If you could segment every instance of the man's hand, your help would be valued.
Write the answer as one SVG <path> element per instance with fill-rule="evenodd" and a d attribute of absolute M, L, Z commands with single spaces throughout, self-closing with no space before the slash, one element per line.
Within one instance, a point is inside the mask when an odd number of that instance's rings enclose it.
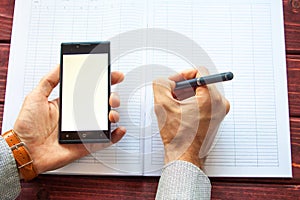
<path fill-rule="evenodd" d="M 14 126 L 14 130 L 22 141 L 26 143 L 33 160 L 33 164 L 38 174 L 61 167 L 94 151 L 102 149 L 112 144 L 117 142 L 122 138 L 126 131 L 125 127 L 119 127 L 112 132 L 111 137 L 112 135 L 111 143 L 99 144 L 69 144 L 63 145 L 58 143 L 58 130 L 59 108 L 59 100 L 57 99 L 48 102 L 49 95 L 59 82 L 59 66 L 58 66 L 41 80 L 39 84 L 26 98 Z M 112 84 L 116 84 L 120 82 L 124 79 L 124 75 L 119 72 L 112 72 L 111 78 Z M 118 96 L 113 93 L 110 96 L 109 102 L 112 107 L 118 107 L 120 103 Z M 114 123 L 119 120 L 119 115 L 116 111 L 112 110 L 109 114 L 109 120 Z"/>
<path fill-rule="evenodd" d="M 206 156 L 209 151 L 219 127 L 220 124 L 229 110 L 230 106 L 229 102 L 221 95 L 214 85 L 210 85 L 193 88 L 188 88 L 181 91 L 174 92 L 175 82 L 183 80 L 191 79 L 205 75 L 208 75 L 208 71 L 201 67 L 201 74 L 195 69 L 184 71 L 180 74 L 173 76 L 168 79 L 158 79 L 153 82 L 155 109 L 161 136 L 164 145 L 165 155 L 165 164 L 175 160 L 184 160 L 192 163 L 201 168 L 203 163 L 202 159 Z"/>

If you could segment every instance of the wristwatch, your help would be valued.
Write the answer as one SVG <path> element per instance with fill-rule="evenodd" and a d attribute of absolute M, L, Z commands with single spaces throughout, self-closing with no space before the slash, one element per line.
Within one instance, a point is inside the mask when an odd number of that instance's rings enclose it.
<path fill-rule="evenodd" d="M 8 131 L 1 135 L 5 139 L 12 151 L 19 171 L 25 181 L 27 181 L 31 180 L 37 176 L 37 174 L 35 170 L 33 165 L 33 161 L 31 157 L 27 147 L 25 143 L 20 140 L 18 136 L 13 129 Z"/>

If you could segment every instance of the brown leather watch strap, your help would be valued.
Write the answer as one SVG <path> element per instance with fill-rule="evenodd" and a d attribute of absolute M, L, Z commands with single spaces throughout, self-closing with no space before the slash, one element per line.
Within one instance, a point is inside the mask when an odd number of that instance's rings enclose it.
<path fill-rule="evenodd" d="M 2 135 L 4 139 L 5 139 L 12 151 L 18 167 L 19 171 L 25 180 L 28 181 L 36 177 L 37 175 L 33 165 L 33 161 L 27 148 L 25 143 L 20 141 L 20 140 L 16 133 L 12 130 L 3 133 Z"/>

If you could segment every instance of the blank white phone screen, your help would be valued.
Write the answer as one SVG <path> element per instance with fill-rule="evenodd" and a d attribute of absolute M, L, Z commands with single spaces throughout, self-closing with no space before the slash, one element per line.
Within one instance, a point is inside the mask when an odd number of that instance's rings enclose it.
<path fill-rule="evenodd" d="M 61 131 L 83 131 L 104 130 L 108 130 L 108 70 L 108 53 L 102 53 L 100 54 L 71 54 L 63 55 L 63 63 L 62 84 L 62 92 L 61 126 Z"/>

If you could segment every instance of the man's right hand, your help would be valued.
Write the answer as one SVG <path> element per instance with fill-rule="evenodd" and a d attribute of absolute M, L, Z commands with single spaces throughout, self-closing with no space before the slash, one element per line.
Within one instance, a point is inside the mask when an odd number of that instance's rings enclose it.
<path fill-rule="evenodd" d="M 184 71 L 167 79 L 159 79 L 154 81 L 153 83 L 155 110 L 162 140 L 164 145 L 165 155 L 165 164 L 177 160 L 182 160 L 190 162 L 201 168 L 203 163 L 201 159 L 206 156 L 210 149 L 217 132 L 220 124 L 230 109 L 230 105 L 227 99 L 223 96 L 222 96 L 214 85 L 210 85 L 193 88 L 189 88 L 182 91 L 174 92 L 175 82 L 183 80 L 191 79 L 205 75 L 208 75 L 208 71 L 204 68 L 201 68 L 201 75 L 198 70 L 194 69 Z"/>

